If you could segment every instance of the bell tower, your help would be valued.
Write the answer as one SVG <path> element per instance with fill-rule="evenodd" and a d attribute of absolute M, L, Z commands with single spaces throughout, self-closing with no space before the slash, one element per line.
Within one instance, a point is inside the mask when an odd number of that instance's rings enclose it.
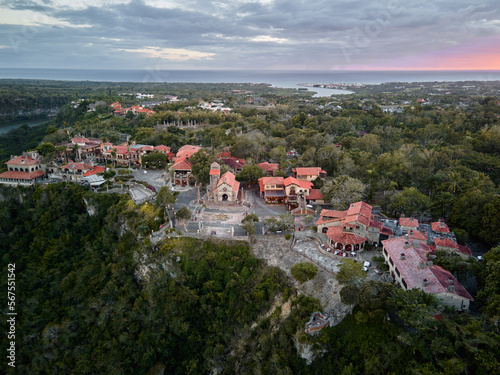
<path fill-rule="evenodd" d="M 217 162 L 213 162 L 211 165 L 210 174 L 210 179 L 209 190 L 207 193 L 209 197 L 209 199 L 214 199 L 214 193 L 213 193 L 216 188 L 220 178 L 220 166 Z"/>

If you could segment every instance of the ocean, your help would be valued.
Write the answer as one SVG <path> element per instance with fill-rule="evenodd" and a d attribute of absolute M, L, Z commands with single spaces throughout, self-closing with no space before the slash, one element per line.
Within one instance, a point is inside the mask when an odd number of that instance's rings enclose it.
<path fill-rule="evenodd" d="M 275 87 L 292 88 L 300 88 L 299 83 L 351 83 L 378 84 L 388 82 L 424 82 L 447 81 L 485 81 L 500 80 L 500 71 L 287 71 L 207 70 L 164 70 L 153 68 L 148 68 L 141 70 L 72 69 L 44 69 L 0 68 L 0 78 L 21 79 L 39 79 L 77 81 L 124 82 L 188 82 L 211 83 L 225 82 L 230 83 L 268 83 Z M 317 92 L 316 96 L 328 96 L 349 93 L 342 90 L 313 88 L 309 90 Z"/>

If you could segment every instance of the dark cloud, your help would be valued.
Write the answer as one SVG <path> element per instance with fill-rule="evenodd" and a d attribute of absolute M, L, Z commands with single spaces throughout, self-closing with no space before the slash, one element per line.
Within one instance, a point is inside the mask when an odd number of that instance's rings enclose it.
<path fill-rule="evenodd" d="M 327 1 L 279 0 L 268 2 L 230 1 L 184 1 L 172 8 L 152 6 L 146 1 L 134 0 L 123 4 L 90 5 L 83 8 L 77 8 L 50 1 L 0 1 L 0 6 L 18 11 L 29 10 L 47 15 L 59 22 L 55 24 L 36 22 L 36 26 L 0 25 L 1 66 L 12 66 L 44 64 L 48 66 L 90 67 L 94 64 L 112 68 L 119 62 L 122 67 L 138 68 L 146 64 L 164 64 L 181 67 L 256 68 L 278 68 L 282 66 L 310 66 L 318 69 L 339 66 L 385 63 L 390 60 L 461 44 L 473 39 L 500 34 L 500 10 L 492 0 L 477 4 L 465 0 L 436 2 L 427 0 L 412 3 L 391 0 L 385 1 Z M 187 50 L 207 54 L 215 54 L 212 60 L 203 59 L 186 61 L 181 64 L 164 59 L 148 57 L 136 51 L 146 47 Z M 18 42 L 14 49 L 12 40 L 17 38 Z M 25 36 L 27 27 L 31 33 Z"/>

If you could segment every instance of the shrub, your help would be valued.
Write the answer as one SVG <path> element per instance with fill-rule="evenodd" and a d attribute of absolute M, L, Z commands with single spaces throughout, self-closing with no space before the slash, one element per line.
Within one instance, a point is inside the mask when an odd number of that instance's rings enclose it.
<path fill-rule="evenodd" d="M 286 234 L 285 236 L 285 240 L 289 240 L 291 237 L 291 235 L 290 234 Z"/>

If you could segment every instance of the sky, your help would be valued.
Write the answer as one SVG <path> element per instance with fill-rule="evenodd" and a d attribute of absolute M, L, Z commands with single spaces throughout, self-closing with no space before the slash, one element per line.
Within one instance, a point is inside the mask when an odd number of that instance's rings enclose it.
<path fill-rule="evenodd" d="M 0 0 L 0 68 L 139 69 L 298 70 L 500 70 L 500 8 L 497 0 L 474 2 L 470 0 L 422 0 L 413 2 L 396 0 L 178 0 Z"/>

